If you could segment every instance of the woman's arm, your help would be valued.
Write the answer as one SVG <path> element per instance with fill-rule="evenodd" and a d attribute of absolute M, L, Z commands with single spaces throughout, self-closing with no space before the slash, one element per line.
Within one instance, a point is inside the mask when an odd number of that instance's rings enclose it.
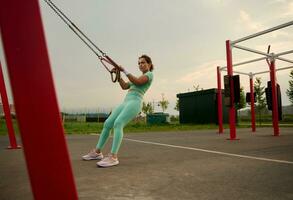
<path fill-rule="evenodd" d="M 148 82 L 149 79 L 148 76 L 144 75 L 140 76 L 141 77 L 137 77 L 127 72 L 126 74 L 125 72 L 127 71 L 121 66 L 119 66 L 120 70 L 121 71 L 125 73 L 125 74 L 129 80 L 130 81 L 134 84 L 137 85 L 142 85 Z M 126 89 L 130 88 L 129 87 L 129 83 L 128 86 Z M 123 80 L 122 81 L 125 83 Z M 122 85 L 121 87 L 123 88 Z"/>
<path fill-rule="evenodd" d="M 122 78 L 120 78 L 119 83 L 122 89 L 125 90 L 129 89 L 130 87 L 129 83 L 124 81 Z"/>
<path fill-rule="evenodd" d="M 142 85 L 148 82 L 148 76 L 144 75 L 143 75 L 139 77 L 137 77 L 131 74 L 128 74 L 127 76 L 130 81 L 136 85 Z"/>

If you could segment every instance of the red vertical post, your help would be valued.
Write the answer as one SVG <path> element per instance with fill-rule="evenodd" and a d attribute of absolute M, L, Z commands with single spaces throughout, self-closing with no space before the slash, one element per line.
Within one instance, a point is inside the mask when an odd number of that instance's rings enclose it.
<path fill-rule="evenodd" d="M 48 55 L 41 18 L 39 4 L 38 0 L 23 1 L 13 0 L 2 0 L 0 8 L 0 19 L 1 33 L 14 100 L 27 167 L 34 199 L 39 200 L 50 200 L 55 199 L 74 200 L 78 199 L 67 147 L 66 143 L 56 96 Z"/>
<path fill-rule="evenodd" d="M 219 134 L 223 133 L 223 121 L 222 104 L 222 98 L 221 81 L 221 75 L 220 68 L 218 65 L 217 70 L 217 96 L 218 112 L 218 120 L 219 130 Z"/>
<path fill-rule="evenodd" d="M 255 109 L 254 102 L 255 104 L 254 95 L 254 90 L 253 81 L 253 77 L 251 74 L 249 78 L 250 82 L 250 94 L 251 110 L 251 124 L 252 132 L 255 132 L 256 131 L 255 120 Z"/>
<path fill-rule="evenodd" d="M 17 143 L 14 130 L 12 121 L 10 108 L 5 85 L 1 63 L 0 61 L 0 88 L 1 98 L 2 100 L 5 117 L 5 119 L 7 127 L 10 144 L 10 146 L 8 146 L 8 149 L 18 149 L 21 147 L 17 145 Z"/>
<path fill-rule="evenodd" d="M 232 54 L 230 40 L 227 40 L 226 43 L 226 53 L 227 65 L 227 69 L 228 75 L 230 79 L 230 99 L 231 105 L 229 109 L 229 117 L 230 135 L 230 139 L 232 140 L 236 139 L 236 125 L 235 114 L 234 95 L 234 86 L 232 77 L 233 75 L 232 56 Z"/>
<path fill-rule="evenodd" d="M 276 76 L 275 63 L 275 59 L 272 59 L 270 63 L 270 75 L 272 90 L 272 114 L 273 120 L 274 136 L 279 136 L 278 112 L 278 108 L 277 91 L 277 85 Z"/>

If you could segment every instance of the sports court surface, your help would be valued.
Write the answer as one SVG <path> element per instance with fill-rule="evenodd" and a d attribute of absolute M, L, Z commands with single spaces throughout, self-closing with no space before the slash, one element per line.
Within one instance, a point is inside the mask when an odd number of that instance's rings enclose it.
<path fill-rule="evenodd" d="M 110 168 L 97 168 L 94 161 L 82 161 L 81 156 L 94 146 L 97 140 L 98 135 L 66 135 L 79 199 L 88 200 L 102 199 L 111 200 L 122 200 L 133 199 L 137 200 L 170 199 L 234 199 L 258 199 L 272 200 L 279 199 L 293 199 L 293 128 L 280 128 L 280 136 L 274 138 L 272 128 L 258 128 L 256 133 L 251 133 L 249 129 L 237 129 L 237 140 L 227 140 L 229 133 L 228 129 L 223 135 L 216 134 L 216 130 L 197 130 L 185 132 L 141 133 L 136 134 L 130 133 L 125 134 L 119 155 L 120 165 Z M 23 154 L 22 150 L 5 150 L 9 142 L 7 136 L 0 136 L 0 200 L 24 200 L 33 199 Z M 109 141 L 104 153 L 109 149 L 111 141 Z M 53 160 L 47 162 L 58 162 Z M 58 199 L 58 193 L 55 198 Z"/>

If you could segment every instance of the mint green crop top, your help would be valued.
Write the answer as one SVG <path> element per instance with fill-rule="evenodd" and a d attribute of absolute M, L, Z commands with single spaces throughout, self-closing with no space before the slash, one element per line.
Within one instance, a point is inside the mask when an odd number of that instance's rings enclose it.
<path fill-rule="evenodd" d="M 149 88 L 153 80 L 153 73 L 150 71 L 149 71 L 143 75 L 146 75 L 148 78 L 148 82 L 142 85 L 136 85 L 131 82 L 129 82 L 130 87 L 129 90 L 133 90 L 138 92 L 142 94 L 146 94 L 145 93 Z"/>

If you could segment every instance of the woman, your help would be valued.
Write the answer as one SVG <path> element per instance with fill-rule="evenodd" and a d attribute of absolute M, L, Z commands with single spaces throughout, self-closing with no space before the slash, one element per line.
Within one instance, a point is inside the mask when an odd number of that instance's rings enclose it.
<path fill-rule="evenodd" d="M 123 90 L 128 90 L 128 92 L 122 104 L 121 104 L 113 110 L 111 114 L 105 122 L 96 148 L 91 151 L 86 155 L 82 156 L 83 160 L 101 160 L 96 164 L 101 167 L 108 167 L 118 165 L 119 163 L 117 155 L 122 141 L 123 135 L 123 129 L 126 124 L 136 117 L 141 110 L 142 106 L 143 96 L 150 86 L 152 82 L 153 78 L 153 72 L 152 74 L 153 66 L 152 61 L 150 57 L 146 55 L 142 55 L 138 61 L 139 68 L 142 73 L 141 77 L 137 77 L 128 72 L 123 68 L 119 69 L 127 76 L 130 82 L 126 82 L 121 78 L 119 82 L 120 85 Z M 111 152 L 108 157 L 103 157 L 102 150 L 110 134 L 110 130 L 114 127 L 114 134 Z"/>

